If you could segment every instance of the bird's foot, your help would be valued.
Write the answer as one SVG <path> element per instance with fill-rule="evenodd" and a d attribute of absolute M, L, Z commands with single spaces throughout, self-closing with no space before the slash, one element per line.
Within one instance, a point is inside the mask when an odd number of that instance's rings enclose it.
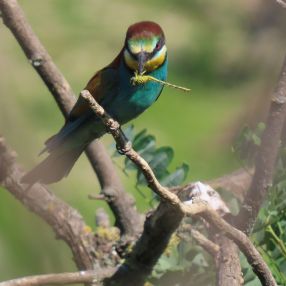
<path fill-rule="evenodd" d="M 116 148 L 119 154 L 121 155 L 125 155 L 126 153 L 132 149 L 132 142 L 128 140 L 124 145 L 123 147 L 116 144 Z"/>

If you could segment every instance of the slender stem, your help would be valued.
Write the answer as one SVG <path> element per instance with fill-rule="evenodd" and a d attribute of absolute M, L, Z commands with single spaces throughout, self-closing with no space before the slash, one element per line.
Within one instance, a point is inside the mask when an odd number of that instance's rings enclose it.
<path fill-rule="evenodd" d="M 273 229 L 271 225 L 269 225 L 268 227 L 267 225 L 266 231 L 271 235 L 273 239 L 277 244 L 279 247 L 281 251 L 285 258 L 286 256 L 286 248 L 285 244 L 277 235 Z"/>
<path fill-rule="evenodd" d="M 64 285 L 69 284 L 86 283 L 90 283 L 93 285 L 101 285 L 100 281 L 107 276 L 111 275 L 116 269 L 110 268 L 111 269 L 106 269 L 99 272 L 93 271 L 89 271 L 71 272 L 52 274 L 47 274 L 31 276 L 24 277 L 2 282 L 0 282 L 0 286 L 30 286 L 51 285 Z"/>

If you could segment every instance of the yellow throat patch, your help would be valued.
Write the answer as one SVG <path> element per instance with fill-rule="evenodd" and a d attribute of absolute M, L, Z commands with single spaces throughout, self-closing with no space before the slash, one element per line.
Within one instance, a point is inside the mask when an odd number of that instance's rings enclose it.
<path fill-rule="evenodd" d="M 167 49 L 165 45 L 161 48 L 161 50 L 156 53 L 151 59 L 146 62 L 144 67 L 146 71 L 146 72 L 150 72 L 156 69 L 164 63 L 166 57 L 167 51 Z M 131 55 L 127 49 L 124 52 L 124 58 L 125 62 L 129 68 L 135 71 L 136 70 L 138 70 L 138 63 Z M 136 52 L 138 50 L 132 49 Z M 148 50 L 145 51 L 148 52 Z"/>

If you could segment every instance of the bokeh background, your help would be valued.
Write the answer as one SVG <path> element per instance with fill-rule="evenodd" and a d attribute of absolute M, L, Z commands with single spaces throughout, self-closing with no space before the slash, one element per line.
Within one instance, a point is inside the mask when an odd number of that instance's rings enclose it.
<path fill-rule="evenodd" d="M 263 120 L 269 100 L 269 95 L 275 84 L 285 52 L 286 12 L 275 1 L 249 0 L 234 1 L 178 0 L 137 1 L 127 0 L 45 0 L 21 0 L 21 4 L 34 30 L 74 89 L 77 94 L 95 72 L 110 62 L 121 49 L 127 27 L 134 22 L 142 20 L 152 20 L 160 23 L 166 33 L 169 56 L 169 81 L 176 84 L 191 87 L 193 93 L 187 94 L 166 88 L 154 106 L 133 122 L 137 131 L 145 128 L 157 138 L 158 146 L 169 145 L 175 149 L 175 157 L 172 169 L 185 162 L 191 166 L 187 181 L 203 180 L 221 175 L 241 166 L 240 162 L 232 151 L 232 145 L 241 128 L 246 125 L 254 126 L 258 121 Z M 27 169 L 40 161 L 37 155 L 46 139 L 57 131 L 63 123 L 63 119 L 48 91 L 25 57 L 9 30 L 1 22 L 0 27 L 0 131 L 18 154 L 18 161 Z M 69 250 L 62 241 L 57 241 L 47 225 L 25 209 L 8 192 L 0 188 L 0 280 L 34 274 L 75 270 Z M 86 195 L 99 191 L 98 183 L 86 159 L 83 155 L 68 178 L 50 187 L 61 197 L 82 213 L 90 226 L 94 227 L 94 216 L 96 208 L 105 204 L 88 200 Z M 135 194 L 140 211 L 144 211 L 149 204 L 134 188 L 135 181 L 133 172 L 126 178 L 119 166 L 118 171 L 128 191 Z M 106 135 L 103 140 L 112 154 L 111 139 Z"/>

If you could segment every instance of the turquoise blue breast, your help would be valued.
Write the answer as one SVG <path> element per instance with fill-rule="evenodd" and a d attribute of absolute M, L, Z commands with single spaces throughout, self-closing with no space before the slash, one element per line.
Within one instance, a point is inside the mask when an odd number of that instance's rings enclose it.
<path fill-rule="evenodd" d="M 134 75 L 125 65 L 122 60 L 120 65 L 119 80 L 119 87 L 117 91 L 117 94 L 112 96 L 113 98 L 102 103 L 108 113 L 122 124 L 136 117 L 144 111 L 154 103 L 160 94 L 163 88 L 161 84 L 154 82 L 150 81 L 144 84 L 140 85 L 132 85 L 131 79 Z M 149 74 L 154 77 L 161 80 L 166 80 L 167 76 L 167 66 L 168 64 L 167 57 L 163 65 Z"/>

